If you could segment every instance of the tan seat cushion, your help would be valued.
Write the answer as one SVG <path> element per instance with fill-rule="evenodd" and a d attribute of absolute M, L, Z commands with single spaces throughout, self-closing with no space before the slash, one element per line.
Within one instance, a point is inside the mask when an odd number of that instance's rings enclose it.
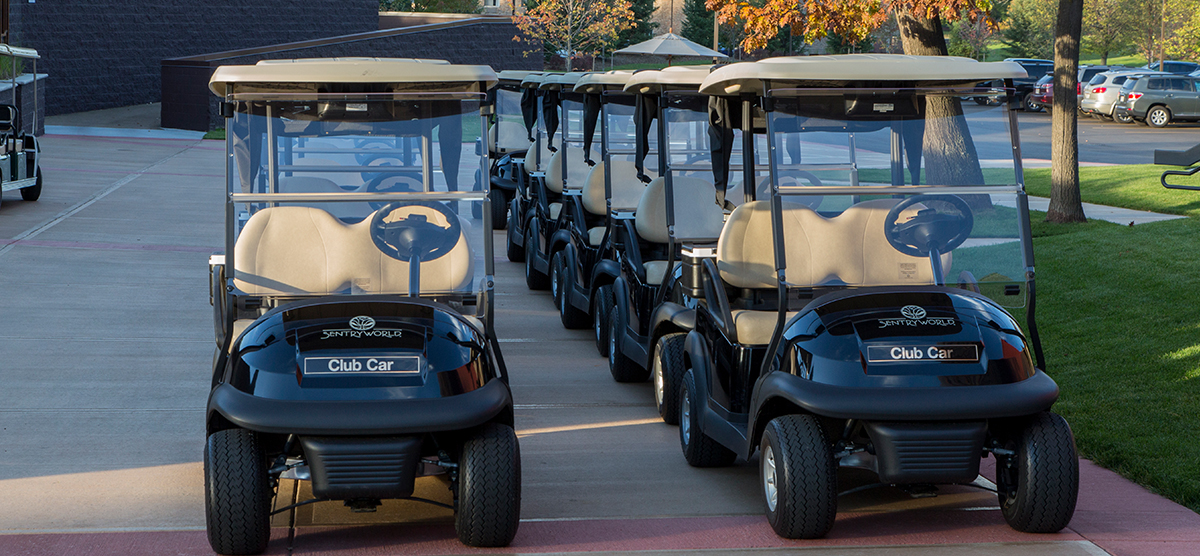
<path fill-rule="evenodd" d="M 359 223 L 347 225 L 321 209 L 306 207 L 274 207 L 261 210 L 252 216 L 239 235 L 235 244 L 234 275 L 235 287 L 248 294 L 264 296 L 339 293 L 408 293 L 409 263 L 391 258 L 380 251 L 371 239 L 369 218 Z M 463 291 L 472 283 L 474 262 L 466 237 L 462 235 L 450 252 L 436 259 L 422 263 L 421 292 L 440 292 Z M 412 214 L 422 214 L 436 225 L 447 226 L 446 217 L 431 208 L 415 205 L 398 209 L 387 217 L 387 221 L 400 220 Z"/>
<path fill-rule="evenodd" d="M 321 177 L 301 176 L 293 176 L 278 178 L 279 193 L 345 193 L 349 190 L 340 187 L 333 180 Z M 305 206 L 322 209 L 340 219 L 349 220 L 360 220 L 365 218 L 374 211 L 367 202 L 333 202 L 331 203 L 281 203 L 285 206 Z M 421 186 L 418 181 L 406 177 L 396 176 L 396 180 L 411 180 L 419 192 Z"/>
<path fill-rule="evenodd" d="M 530 146 L 527 133 L 521 121 L 515 120 L 502 119 L 490 126 L 488 134 L 488 144 L 489 152 L 503 154 L 513 152 L 526 151 Z"/>
<path fill-rule="evenodd" d="M 724 223 L 724 214 L 722 208 L 716 205 L 713 185 L 703 179 L 673 176 L 672 184 L 676 218 L 676 238 L 710 239 L 719 237 Z M 667 224 L 665 178 L 659 177 L 646 186 L 638 205 L 635 217 L 635 224 L 638 235 L 643 239 L 657 243 L 667 243 L 669 239 Z"/>
<path fill-rule="evenodd" d="M 593 227 L 588 230 L 588 243 L 592 246 L 598 246 L 602 240 L 606 230 L 606 227 Z"/>
<path fill-rule="evenodd" d="M 551 156 L 549 163 L 544 169 L 546 186 L 548 190 L 560 194 L 566 189 L 578 190 L 584 187 L 593 168 L 586 164 L 583 149 L 569 147 L 564 149 L 561 148 Z M 563 173 L 563 162 L 566 158 L 566 174 Z M 593 153 L 593 160 L 599 158 L 598 153 Z"/>
<path fill-rule="evenodd" d="M 783 226 L 786 250 L 786 278 L 789 283 L 807 285 L 878 285 L 933 284 L 933 275 L 927 258 L 907 256 L 892 247 L 884 235 L 883 225 L 888 211 L 899 201 L 895 199 L 875 199 L 856 204 L 837 216 L 827 219 L 805 206 L 793 203 L 783 203 Z M 767 288 L 776 286 L 770 207 L 768 200 L 742 204 L 730 215 L 718 242 L 717 266 L 724 281 L 738 288 Z M 915 205 L 900 215 L 903 222 L 924 207 Z M 949 253 L 943 255 L 943 268 L 949 273 L 951 257 Z"/>
<path fill-rule="evenodd" d="M 618 159 L 612 161 L 613 171 L 612 175 L 613 205 L 615 209 L 632 209 L 636 207 L 646 187 L 636 176 L 636 169 L 632 161 Z M 582 200 L 585 210 L 589 213 L 595 215 L 607 215 L 607 207 L 605 187 L 605 176 L 607 165 L 603 162 L 598 162 L 596 166 L 592 168 L 584 184 L 582 192 Z"/>
<path fill-rule="evenodd" d="M 648 261 L 643 263 L 643 267 L 646 275 L 646 283 L 659 285 L 663 282 L 667 269 L 667 261 L 663 260 L 657 261 Z M 680 263 L 676 261 L 675 266 L 678 267 Z"/>
<path fill-rule="evenodd" d="M 549 206 L 550 215 L 550 219 L 554 220 L 558 219 L 562 209 L 562 203 L 551 203 Z"/>
<path fill-rule="evenodd" d="M 778 315 L 777 311 L 731 310 L 733 325 L 736 333 L 738 343 L 744 345 L 764 345 L 769 343 L 777 322 Z M 799 312 L 787 312 L 787 320 L 793 317 Z"/>

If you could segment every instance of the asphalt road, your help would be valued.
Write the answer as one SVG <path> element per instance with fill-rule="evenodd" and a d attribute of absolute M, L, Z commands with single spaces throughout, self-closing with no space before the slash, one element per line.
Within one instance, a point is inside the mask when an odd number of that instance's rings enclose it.
<path fill-rule="evenodd" d="M 1117 164 L 1153 164 L 1155 149 L 1186 150 L 1200 143 L 1200 123 L 1192 122 L 1173 124 L 1165 128 L 1157 129 L 1138 124 L 1123 124 L 1081 116 L 1078 127 L 1079 157 L 1080 163 Z M 1022 157 L 1030 167 L 1035 160 L 1049 162 L 1051 158 L 1051 116 L 1045 112 L 1031 113 L 1018 111 L 1018 127 L 1020 131 Z"/>

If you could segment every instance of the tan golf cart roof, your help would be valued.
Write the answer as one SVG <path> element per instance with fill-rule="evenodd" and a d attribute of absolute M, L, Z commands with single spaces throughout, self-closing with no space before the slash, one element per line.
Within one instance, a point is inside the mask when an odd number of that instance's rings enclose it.
<path fill-rule="evenodd" d="M 619 91 L 623 89 L 628 81 L 635 73 L 630 70 L 614 70 L 605 72 L 589 73 L 583 76 L 576 84 L 573 90 L 578 93 L 599 93 L 606 90 L 612 91 L 613 90 Z"/>
<path fill-rule="evenodd" d="M 371 58 L 324 58 L 320 59 L 279 60 L 261 61 L 254 65 L 221 66 L 214 72 L 209 85 L 213 93 L 223 97 L 228 85 L 232 85 L 234 93 L 294 93 L 316 92 L 318 85 L 335 84 L 412 84 L 424 92 L 478 92 L 480 82 L 486 89 L 496 84 L 497 76 L 489 66 L 454 65 L 442 60 Z"/>
<path fill-rule="evenodd" d="M 710 74 L 711 66 L 703 65 L 701 66 L 673 66 L 658 70 L 645 70 L 636 72 L 629 80 L 625 88 L 626 92 L 642 94 L 646 94 L 668 90 L 697 90 L 701 84 Z"/>
<path fill-rule="evenodd" d="M 543 90 L 563 90 L 572 91 L 575 85 L 583 76 L 587 75 L 587 72 L 571 72 L 562 74 L 554 74 L 544 79 L 539 88 Z"/>
<path fill-rule="evenodd" d="M 6 44 L 0 44 L 0 56 L 6 56 L 33 59 L 39 59 L 40 57 L 38 53 L 35 49 L 29 48 L 16 47 Z"/>
<path fill-rule="evenodd" d="M 845 55 L 780 57 L 724 66 L 712 72 L 701 86 L 700 91 L 707 94 L 728 95 L 747 93 L 762 94 L 764 81 L 770 81 L 772 89 L 797 87 L 801 82 L 897 81 L 910 82 L 917 86 L 927 85 L 966 84 L 998 79 L 1027 77 L 1025 70 L 1016 62 L 979 62 L 970 58 L 943 56 L 916 56 L 889 54 L 850 54 Z"/>
<path fill-rule="evenodd" d="M 543 81 L 561 74 L 559 73 L 545 72 L 539 73 L 532 73 L 523 78 L 521 82 L 521 88 L 539 88 Z"/>
<path fill-rule="evenodd" d="M 497 74 L 500 82 L 505 84 L 514 85 L 512 84 L 518 85 L 522 84 L 523 80 L 531 75 L 539 75 L 543 72 L 524 70 L 502 70 Z"/>

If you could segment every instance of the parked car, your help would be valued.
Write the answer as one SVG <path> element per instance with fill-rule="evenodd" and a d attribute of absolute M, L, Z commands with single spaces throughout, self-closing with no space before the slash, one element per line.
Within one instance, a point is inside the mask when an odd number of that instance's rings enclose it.
<path fill-rule="evenodd" d="M 1148 72 L 1140 69 L 1105 71 L 1095 75 L 1083 89 L 1083 97 L 1080 103 L 1080 110 L 1085 113 L 1113 119 L 1121 123 L 1133 123 L 1126 113 L 1114 109 L 1119 98 L 1121 87 L 1131 76 L 1158 75 L 1171 75 L 1161 72 Z"/>
<path fill-rule="evenodd" d="M 1053 102 L 1053 73 L 1051 72 L 1039 79 L 1034 87 L 1031 103 L 1041 109 L 1051 110 Z M 1076 93 L 1078 102 L 1082 101 L 1084 94 L 1084 84 L 1089 82 L 1093 77 L 1116 66 L 1093 65 L 1079 66 L 1078 71 Z"/>
<path fill-rule="evenodd" d="M 1004 61 L 1016 62 L 1024 68 L 1028 75 L 1025 79 L 1017 78 L 1012 80 L 1017 98 L 1022 99 L 1022 108 L 1028 111 L 1039 111 L 1042 107 L 1032 104 L 1034 88 L 1039 79 L 1053 71 L 1053 61 L 1043 59 L 1009 58 Z"/>
<path fill-rule="evenodd" d="M 1122 86 L 1116 110 L 1136 121 L 1158 128 L 1164 127 L 1173 121 L 1200 119 L 1200 93 L 1197 93 L 1196 79 L 1188 76 L 1166 75 L 1152 75 L 1148 76 L 1129 76 Z"/>
<path fill-rule="evenodd" d="M 1149 70 L 1158 71 L 1175 74 L 1185 75 L 1200 70 L 1200 63 L 1183 61 L 1170 60 L 1160 63 L 1156 62 L 1143 67 Z"/>

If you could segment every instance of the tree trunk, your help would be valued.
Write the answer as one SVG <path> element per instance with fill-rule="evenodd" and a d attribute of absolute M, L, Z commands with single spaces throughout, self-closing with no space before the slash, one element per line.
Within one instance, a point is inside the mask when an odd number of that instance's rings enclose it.
<path fill-rule="evenodd" d="M 926 184 L 951 185 L 981 185 L 985 183 L 977 152 L 964 118 L 960 99 L 956 97 L 941 96 L 927 98 L 923 152 Z M 948 56 L 948 51 L 940 18 L 926 19 L 910 12 L 902 12 L 897 15 L 903 49 L 907 55 Z M 966 195 L 962 198 L 974 209 L 986 209 L 991 207 L 990 197 L 986 195 Z"/>
<path fill-rule="evenodd" d="M 1077 122 L 1078 100 L 1076 94 L 1083 4 L 1083 0 L 1060 0 L 1056 26 L 1052 124 L 1052 182 L 1051 199 L 1046 220 L 1052 222 L 1086 222 L 1082 206 L 1079 179 Z"/>

